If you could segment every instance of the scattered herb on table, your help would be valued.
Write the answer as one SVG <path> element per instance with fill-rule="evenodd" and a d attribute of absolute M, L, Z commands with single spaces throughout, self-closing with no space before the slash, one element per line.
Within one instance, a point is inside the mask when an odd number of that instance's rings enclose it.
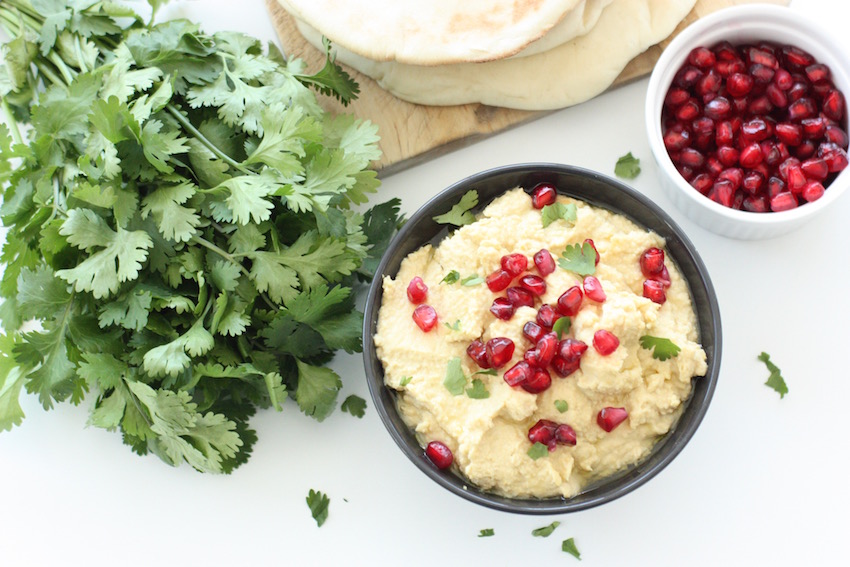
<path fill-rule="evenodd" d="M 466 192 L 462 197 L 459 202 L 452 206 L 450 210 L 444 214 L 433 217 L 434 221 L 440 224 L 451 224 L 457 226 L 461 226 L 473 223 L 475 221 L 475 217 L 471 210 L 478 204 L 479 197 L 477 191 L 473 189 Z"/>
<path fill-rule="evenodd" d="M 343 402 L 340 407 L 341 411 L 347 412 L 356 417 L 361 418 L 365 415 L 366 401 L 362 398 L 356 395 L 349 395 Z"/>
<path fill-rule="evenodd" d="M 558 259 L 558 265 L 563 269 L 584 276 L 595 274 L 597 253 L 592 244 L 588 242 L 580 244 L 567 245 L 565 249 L 562 253 L 562 257 Z"/>
<path fill-rule="evenodd" d="M 543 457 L 548 455 L 549 451 L 547 445 L 539 442 L 535 442 L 529 449 L 527 452 L 528 456 L 533 460 L 536 460 Z"/>
<path fill-rule="evenodd" d="M 648 335 L 644 335 L 639 338 L 639 342 L 642 348 L 652 351 L 653 358 L 661 361 L 665 361 L 672 357 L 676 357 L 682 349 L 670 340 L 670 339 Z"/>
<path fill-rule="evenodd" d="M 581 561 L 580 553 L 575 543 L 574 538 L 569 538 L 569 539 L 562 541 L 562 551 L 563 551 L 572 555 Z"/>
<path fill-rule="evenodd" d="M 560 521 L 553 521 L 552 523 L 546 526 L 539 528 L 535 529 L 531 532 L 533 536 L 538 537 L 547 537 L 551 535 L 554 531 L 560 524 Z"/>
<path fill-rule="evenodd" d="M 781 400 L 788 392 L 788 388 L 779 368 L 770 360 L 770 357 L 767 353 L 763 352 L 758 356 L 758 360 L 764 362 L 770 373 L 768 378 L 765 384 L 779 393 Z"/>
<path fill-rule="evenodd" d="M 321 527 L 328 517 L 329 505 L 329 497 L 324 493 L 310 489 L 306 501 L 310 509 L 312 517 L 316 522 L 318 527 Z"/>
<path fill-rule="evenodd" d="M 494 529 L 492 528 L 488 528 L 486 529 L 481 529 L 478 535 L 479 538 L 484 537 L 489 537 L 494 536 Z"/>
<path fill-rule="evenodd" d="M 0 183 L 3 189 L 2 221 L 8 228 L 2 254 L 0 364 L 0 430 L 20 424 L 24 416 L 18 400 L 22 389 L 37 396 L 46 410 L 65 400 L 79 405 L 87 395 L 93 400 L 90 424 L 121 432 L 123 441 L 139 454 L 153 453 L 172 466 L 186 461 L 199 471 L 228 473 L 248 459 L 257 436 L 247 423 L 258 407 L 279 409 L 291 396 L 303 412 L 321 422 L 335 408 L 342 379 L 325 365 L 337 350 L 360 351 L 362 314 L 355 309 L 352 286 L 372 277 L 379 255 L 400 223 L 397 199 L 361 214 L 355 211 L 380 184 L 368 165 L 379 156 L 377 127 L 348 115 L 333 116 L 323 113 L 309 84 L 349 102 L 356 94 L 356 85 L 328 56 L 324 70 L 308 76 L 302 63 L 239 33 L 206 34 L 188 20 L 149 24 L 131 10 L 115 3 L 6 0 L 0 4 L 0 22 L 10 39 L 0 77 L 0 108 L 9 127 L 0 126 Z"/>
<path fill-rule="evenodd" d="M 474 399 L 485 399 L 489 398 L 490 394 L 486 387 L 484 383 L 481 379 L 476 378 L 472 380 L 471 387 L 467 388 L 466 393 L 469 398 Z"/>
<path fill-rule="evenodd" d="M 622 178 L 633 179 L 637 177 L 641 171 L 639 158 L 634 157 L 630 152 L 625 155 L 620 157 L 617 161 L 614 169 L 615 175 Z"/>
<path fill-rule="evenodd" d="M 549 226 L 553 222 L 560 220 L 564 220 L 572 225 L 577 221 L 577 212 L 576 205 L 572 203 L 566 204 L 557 202 L 550 205 L 545 205 L 541 211 L 542 224 L 544 228 Z"/>

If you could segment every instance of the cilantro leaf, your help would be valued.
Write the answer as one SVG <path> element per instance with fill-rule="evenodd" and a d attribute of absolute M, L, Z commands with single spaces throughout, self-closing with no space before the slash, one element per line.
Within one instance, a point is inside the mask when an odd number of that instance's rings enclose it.
<path fill-rule="evenodd" d="M 366 401 L 362 398 L 355 395 L 349 395 L 343 402 L 340 407 L 341 410 L 347 412 L 356 417 L 361 418 L 365 415 Z"/>
<path fill-rule="evenodd" d="M 652 349 L 652 357 L 661 361 L 665 361 L 672 357 L 676 357 L 681 349 L 669 339 L 648 335 L 644 335 L 639 338 L 640 346 L 646 350 Z"/>
<path fill-rule="evenodd" d="M 597 254 L 593 247 L 590 243 L 586 242 L 582 244 L 567 245 L 565 249 L 562 253 L 562 257 L 558 259 L 558 264 L 562 269 L 573 272 L 582 276 L 593 275 L 595 272 Z"/>
<path fill-rule="evenodd" d="M 540 458 L 548 455 L 548 448 L 546 445 L 539 442 L 535 442 L 530 448 L 527 452 L 528 456 L 534 460 L 536 460 Z"/>
<path fill-rule="evenodd" d="M 781 400 L 788 392 L 788 388 L 779 368 L 770 360 L 770 357 L 767 353 L 763 352 L 758 356 L 758 360 L 764 362 L 770 373 L 768 379 L 765 384 L 779 393 Z"/>
<path fill-rule="evenodd" d="M 495 535 L 494 529 L 492 528 L 486 528 L 480 530 L 478 537 L 491 537 Z"/>
<path fill-rule="evenodd" d="M 467 396 L 472 399 L 486 399 L 490 397 L 490 394 L 485 385 L 481 379 L 476 378 L 472 380 L 472 384 L 471 387 L 467 388 L 466 391 Z"/>
<path fill-rule="evenodd" d="M 454 323 L 450 324 L 448 322 L 444 322 L 444 325 L 449 329 L 455 331 L 459 331 L 460 329 L 460 320 L 456 320 Z"/>
<path fill-rule="evenodd" d="M 547 537 L 553 533 L 556 528 L 560 525 L 560 521 L 553 521 L 552 523 L 546 526 L 532 530 L 532 535 L 536 537 Z"/>
<path fill-rule="evenodd" d="M 316 522 L 318 527 L 321 527 L 327 519 L 329 508 L 329 497 L 320 491 L 316 491 L 311 488 L 306 499 L 307 504 L 310 509 L 312 517 Z"/>
<path fill-rule="evenodd" d="M 451 224 L 457 226 L 461 226 L 475 222 L 475 216 L 471 211 L 478 203 L 479 197 L 477 191 L 473 189 L 466 192 L 458 202 L 446 213 L 433 217 L 434 221 L 440 224 Z"/>
<path fill-rule="evenodd" d="M 557 410 L 561 413 L 565 413 L 569 408 L 568 404 L 565 400 L 561 399 L 559 399 L 554 401 L 554 405 Z"/>
<path fill-rule="evenodd" d="M 558 202 L 544 206 L 541 211 L 542 219 L 542 223 L 544 228 L 548 227 L 551 223 L 562 219 L 571 225 L 575 223 L 577 219 L 577 212 L 575 204 L 571 203 L 567 204 Z"/>
<path fill-rule="evenodd" d="M 473 373 L 473 375 L 486 375 L 497 376 L 499 372 L 495 369 L 486 369 L 484 370 L 480 370 Z"/>
<path fill-rule="evenodd" d="M 577 548 L 573 537 L 563 541 L 562 544 L 562 551 L 570 554 L 580 560 L 581 558 L 581 554 Z"/>
<path fill-rule="evenodd" d="M 20 425 L 25 416 L 19 402 L 20 394 L 25 382 L 26 374 L 20 370 L 12 354 L 14 346 L 15 337 L 11 335 L 0 335 L 0 431 L 11 430 L 13 426 Z"/>
<path fill-rule="evenodd" d="M 630 152 L 618 159 L 614 167 L 615 175 L 622 178 L 631 179 L 636 178 L 641 171 L 640 164 L 640 160 L 636 158 Z"/>
<path fill-rule="evenodd" d="M 412 380 L 412 376 L 404 376 L 400 381 L 399 385 L 400 387 L 404 387 L 408 385 L 411 381 Z"/>
<path fill-rule="evenodd" d="M 340 378 L 335 372 L 328 368 L 315 366 L 296 360 L 299 379 L 295 394 L 296 401 L 303 412 L 321 422 L 332 412 L 336 405 L 337 394 L 342 385 Z"/>
<path fill-rule="evenodd" d="M 355 81 L 336 62 L 331 50 L 331 43 L 328 39 L 323 37 L 323 42 L 326 52 L 325 66 L 318 72 L 312 75 L 298 74 L 297 78 L 304 83 L 315 86 L 319 92 L 326 95 L 333 96 L 345 106 L 358 97 L 359 87 Z"/>
<path fill-rule="evenodd" d="M 485 282 L 485 278 L 481 277 L 476 274 L 471 275 L 466 277 L 461 280 L 461 285 L 469 287 L 475 286 Z"/>
<path fill-rule="evenodd" d="M 460 280 L 460 275 L 458 271 L 452 270 L 440 281 L 440 283 L 453 284 Z"/>
<path fill-rule="evenodd" d="M 462 394 L 467 386 L 467 379 L 463 372 L 461 364 L 461 359 L 458 357 L 452 357 L 448 363 L 445 378 L 443 383 L 447 390 L 454 396 Z"/>
<path fill-rule="evenodd" d="M 552 329 L 557 335 L 559 340 L 561 340 L 563 335 L 568 332 L 571 326 L 571 318 L 567 316 L 563 316 L 558 318 L 553 325 Z"/>

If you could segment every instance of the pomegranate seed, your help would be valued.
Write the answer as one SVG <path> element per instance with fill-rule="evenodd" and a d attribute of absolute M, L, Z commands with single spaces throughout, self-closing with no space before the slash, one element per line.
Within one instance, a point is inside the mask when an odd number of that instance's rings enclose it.
<path fill-rule="evenodd" d="M 777 60 L 773 53 L 761 47 L 751 46 L 745 52 L 746 56 L 750 63 L 764 66 L 775 70 L 779 65 Z"/>
<path fill-rule="evenodd" d="M 558 424 L 551 420 L 541 419 L 534 424 L 528 431 L 527 436 L 531 443 L 541 443 L 547 446 L 555 437 L 555 432 L 558 426 Z"/>
<path fill-rule="evenodd" d="M 433 307 L 426 304 L 422 304 L 415 309 L 412 316 L 414 321 L 423 332 L 429 332 L 436 326 L 438 319 L 437 314 Z"/>
<path fill-rule="evenodd" d="M 757 143 L 753 143 L 741 149 L 739 160 L 740 164 L 744 167 L 748 168 L 752 168 L 761 163 L 764 157 L 761 151 L 760 145 Z"/>
<path fill-rule="evenodd" d="M 721 179 L 716 181 L 709 192 L 708 197 L 714 201 L 726 207 L 732 207 L 734 198 L 735 190 L 730 181 Z"/>
<path fill-rule="evenodd" d="M 778 87 L 775 83 L 771 83 L 766 88 L 765 93 L 768 99 L 774 107 L 785 108 L 788 103 L 788 98 L 786 93 Z"/>
<path fill-rule="evenodd" d="M 802 125 L 783 122 L 776 125 L 775 132 L 777 138 L 784 143 L 790 146 L 796 146 L 802 143 L 803 135 L 803 129 Z"/>
<path fill-rule="evenodd" d="M 479 340 L 475 340 L 469 344 L 466 350 L 468 356 L 481 368 L 487 369 L 491 367 L 490 363 L 486 355 L 486 346 Z"/>
<path fill-rule="evenodd" d="M 673 88 L 672 87 L 665 98 L 665 104 L 669 107 L 675 107 L 679 106 L 685 102 L 690 98 L 688 91 L 680 88 Z"/>
<path fill-rule="evenodd" d="M 739 210 L 742 208 L 743 198 L 744 200 L 745 194 L 741 189 L 735 192 L 733 201 L 732 208 Z"/>
<path fill-rule="evenodd" d="M 729 116 L 732 109 L 732 105 L 728 99 L 722 96 L 718 96 L 705 104 L 703 111 L 705 115 L 713 120 L 721 120 Z"/>
<path fill-rule="evenodd" d="M 707 194 L 714 182 L 714 178 L 710 174 L 706 173 L 702 173 L 695 176 L 691 181 L 691 185 L 697 189 L 700 193 Z"/>
<path fill-rule="evenodd" d="M 825 160 L 816 157 L 808 159 L 802 162 L 800 167 L 807 178 L 818 181 L 823 181 L 827 176 L 829 172 Z"/>
<path fill-rule="evenodd" d="M 510 320 L 514 314 L 516 308 L 507 297 L 498 297 L 494 299 L 489 311 L 497 318 L 501 320 Z"/>
<path fill-rule="evenodd" d="M 410 282 L 407 288 L 407 296 L 410 302 L 414 304 L 420 304 L 426 300 L 428 288 L 420 276 L 415 276 Z"/>
<path fill-rule="evenodd" d="M 706 172 L 712 176 L 712 177 L 716 177 L 724 168 L 723 164 L 715 157 L 711 156 L 706 160 L 705 167 Z"/>
<path fill-rule="evenodd" d="M 783 144 L 784 148 L 784 153 L 787 153 L 787 146 L 784 146 L 783 142 L 776 143 L 766 140 L 760 143 L 761 151 L 764 157 L 763 163 L 771 166 L 775 166 L 783 160 L 783 151 L 778 144 Z M 754 169 L 749 170 L 753 171 Z"/>
<path fill-rule="evenodd" d="M 788 114 L 789 120 L 795 121 L 799 121 L 805 118 L 810 118 L 816 114 L 815 106 L 812 100 L 806 97 L 803 97 L 789 104 L 788 109 Z"/>
<path fill-rule="evenodd" d="M 717 149 L 717 157 L 722 164 L 727 167 L 737 165 L 738 163 L 740 152 L 736 149 L 730 146 L 722 146 Z"/>
<path fill-rule="evenodd" d="M 702 153 L 695 149 L 691 148 L 686 148 L 681 151 L 679 161 L 680 164 L 691 167 L 696 168 L 702 167 L 705 159 Z"/>
<path fill-rule="evenodd" d="M 664 266 L 659 274 L 653 275 L 647 278 L 661 283 L 665 288 L 670 287 L 671 283 L 669 272 L 666 266 Z"/>
<path fill-rule="evenodd" d="M 619 347 L 619 339 L 612 333 L 604 329 L 595 331 L 592 342 L 595 349 L 600 355 L 607 356 L 613 353 Z"/>
<path fill-rule="evenodd" d="M 536 344 L 535 348 L 527 350 L 524 356 L 524 360 L 533 367 L 540 368 L 545 368 L 549 365 L 556 354 L 558 347 L 558 341 L 556 333 L 546 333 Z"/>
<path fill-rule="evenodd" d="M 741 138 L 746 142 L 761 141 L 769 137 L 771 133 L 767 123 L 761 118 L 756 117 L 742 123 L 741 130 Z"/>
<path fill-rule="evenodd" d="M 688 62 L 695 67 L 702 69 L 707 69 L 713 66 L 716 62 L 716 56 L 711 50 L 705 47 L 696 47 L 688 54 Z"/>
<path fill-rule="evenodd" d="M 747 106 L 747 113 L 758 115 L 767 115 L 773 110 L 773 106 L 767 96 L 763 95 L 750 101 Z"/>
<path fill-rule="evenodd" d="M 605 432 L 610 432 L 623 422 L 628 416 L 627 411 L 623 408 L 605 407 L 597 414 L 597 423 Z"/>
<path fill-rule="evenodd" d="M 491 291 L 495 293 L 501 292 L 511 284 L 513 278 L 512 278 L 511 274 L 504 270 L 497 270 L 488 275 L 485 280 L 486 284 Z"/>
<path fill-rule="evenodd" d="M 714 53 L 719 61 L 723 60 L 724 61 L 738 60 L 739 57 L 737 49 L 729 42 L 724 40 L 716 44 L 713 48 Z"/>
<path fill-rule="evenodd" d="M 834 125 L 830 125 L 826 127 L 825 137 L 824 135 L 825 141 L 833 143 L 843 148 L 848 148 L 848 135 L 841 127 Z"/>
<path fill-rule="evenodd" d="M 719 91 L 722 85 L 722 77 L 717 73 L 712 70 L 703 75 L 697 82 L 695 89 L 696 93 L 703 97 L 704 101 L 708 96 L 710 101 L 715 94 Z"/>
<path fill-rule="evenodd" d="M 808 79 L 812 83 L 817 83 L 831 80 L 830 70 L 827 66 L 821 63 L 813 63 L 805 68 L 805 73 Z"/>
<path fill-rule="evenodd" d="M 641 254 L 639 262 L 643 275 L 647 277 L 652 275 L 659 274 L 664 267 L 665 255 L 664 251 L 657 247 L 650 247 Z"/>
<path fill-rule="evenodd" d="M 551 376 L 544 368 L 531 368 L 529 378 L 521 384 L 521 387 L 529 393 L 539 393 L 549 388 L 551 384 Z"/>
<path fill-rule="evenodd" d="M 788 168 L 795 165 L 798 166 L 802 164 L 799 159 L 791 157 L 782 162 L 779 166 L 778 169 L 779 176 L 784 180 L 787 180 L 787 172 Z"/>
<path fill-rule="evenodd" d="M 801 82 L 795 82 L 792 86 L 788 91 L 788 99 L 790 102 L 794 102 L 802 98 L 807 96 L 809 93 L 809 87 L 807 83 Z"/>
<path fill-rule="evenodd" d="M 805 140 L 804 142 L 795 148 L 794 155 L 801 160 L 807 159 L 813 156 L 816 152 L 816 148 L 814 142 L 810 140 Z"/>
<path fill-rule="evenodd" d="M 539 308 L 536 320 L 537 324 L 546 329 L 551 329 L 554 325 L 554 324 L 561 316 L 550 304 L 544 304 Z"/>
<path fill-rule="evenodd" d="M 511 277 L 516 277 L 527 269 L 528 263 L 527 257 L 525 255 L 517 253 L 501 256 L 500 263 L 502 270 L 506 271 Z"/>
<path fill-rule="evenodd" d="M 539 341 L 542 336 L 547 332 L 545 328 L 537 323 L 532 321 L 529 321 L 524 324 L 522 331 L 523 335 L 531 342 L 535 344 Z"/>
<path fill-rule="evenodd" d="M 799 70 L 813 63 L 814 59 L 811 55 L 799 48 L 790 45 L 788 46 L 783 46 L 780 50 L 786 66 L 791 68 L 793 70 Z"/>
<path fill-rule="evenodd" d="M 737 98 L 743 97 L 750 93 L 754 84 L 754 80 L 751 76 L 741 73 L 734 73 L 729 75 L 726 82 L 726 88 L 728 92 L 732 97 Z"/>
<path fill-rule="evenodd" d="M 528 291 L 519 287 L 509 287 L 506 291 L 508 301 L 516 308 L 523 306 L 533 307 L 534 303 L 534 296 Z"/>
<path fill-rule="evenodd" d="M 768 197 L 772 198 L 779 194 L 788 191 L 784 181 L 777 177 L 771 177 L 768 181 Z"/>
<path fill-rule="evenodd" d="M 826 163 L 830 173 L 838 173 L 848 166 L 848 156 L 844 149 L 834 143 L 824 142 L 818 148 L 817 153 L 819 157 L 823 158 Z"/>
<path fill-rule="evenodd" d="M 769 84 L 772 80 L 776 71 L 772 68 L 761 64 L 755 63 L 749 67 L 748 71 L 750 76 L 752 76 L 756 85 L 761 85 L 763 86 Z"/>
<path fill-rule="evenodd" d="M 556 265 L 551 253 L 546 249 L 542 249 L 533 255 L 533 260 L 539 274 L 544 277 L 554 272 Z"/>
<path fill-rule="evenodd" d="M 695 84 L 704 73 L 694 66 L 684 66 L 677 74 L 674 78 L 674 84 L 687 90 Z"/>
<path fill-rule="evenodd" d="M 689 146 L 691 142 L 690 138 L 690 134 L 687 130 L 675 131 L 669 128 L 664 135 L 664 144 L 668 151 L 678 151 Z"/>
<path fill-rule="evenodd" d="M 692 120 L 698 116 L 700 112 L 700 106 L 695 100 L 691 99 L 676 109 L 676 117 L 683 122 L 687 122 Z"/>
<path fill-rule="evenodd" d="M 714 70 L 723 77 L 728 77 L 737 73 L 743 73 L 746 69 L 746 68 L 742 60 L 737 59 L 735 60 L 730 60 L 718 61 L 715 65 Z"/>
<path fill-rule="evenodd" d="M 801 165 L 795 165 L 788 166 L 786 173 L 786 185 L 791 192 L 796 194 L 800 192 L 807 180 L 805 175 L 802 170 Z"/>
<path fill-rule="evenodd" d="M 778 68 L 774 76 L 773 84 L 782 91 L 787 91 L 791 88 L 793 84 L 793 80 L 790 73 L 784 68 Z"/>
<path fill-rule="evenodd" d="M 718 146 L 730 145 L 733 141 L 734 132 L 732 122 L 727 120 L 727 121 L 718 122 L 716 128 L 715 137 L 715 141 Z"/>
<path fill-rule="evenodd" d="M 532 193 L 532 204 L 534 208 L 541 209 L 545 206 L 553 204 L 555 201 L 557 196 L 557 192 L 554 186 L 548 183 L 540 183 L 533 188 Z"/>
<path fill-rule="evenodd" d="M 578 361 L 587 349 L 588 345 L 582 341 L 572 338 L 568 338 L 559 342 L 558 347 L 558 356 L 568 361 Z"/>
<path fill-rule="evenodd" d="M 607 297 L 603 289 L 601 284 L 597 278 L 593 276 L 585 276 L 583 283 L 583 287 L 585 296 L 598 303 L 601 303 L 605 301 Z"/>
<path fill-rule="evenodd" d="M 790 192 L 786 191 L 778 194 L 770 199 L 770 206 L 772 211 L 777 212 L 793 209 L 797 207 L 797 201 L 795 196 Z"/>
<path fill-rule="evenodd" d="M 573 316 L 578 313 L 583 297 L 582 289 L 577 286 L 572 286 L 559 297 L 557 301 L 557 308 L 558 312 L 565 316 Z"/>
<path fill-rule="evenodd" d="M 575 446 L 577 442 L 577 436 L 575 430 L 570 426 L 566 424 L 559 424 L 555 430 L 554 435 L 556 443 L 563 445 Z"/>
<path fill-rule="evenodd" d="M 815 117 L 813 118 L 808 118 L 801 121 L 801 128 L 802 126 L 804 136 L 809 139 L 819 139 L 825 135 L 827 124 L 823 117 Z"/>
<path fill-rule="evenodd" d="M 662 304 L 666 302 L 666 292 L 664 287 L 660 282 L 653 280 L 645 280 L 643 283 L 643 296 L 658 304 Z"/>
<path fill-rule="evenodd" d="M 485 345 L 486 355 L 491 368 L 500 368 L 510 361 L 513 355 L 515 349 L 515 345 L 511 339 L 504 337 L 496 337 L 489 339 Z"/>
<path fill-rule="evenodd" d="M 453 455 L 451 450 L 443 443 L 439 441 L 431 441 L 426 447 L 425 453 L 427 457 L 438 469 L 443 470 L 449 468 L 453 462 Z"/>
<path fill-rule="evenodd" d="M 580 360 L 577 359 L 573 360 L 567 360 L 559 356 L 555 356 L 552 361 L 552 367 L 557 375 L 563 378 L 569 376 L 580 368 Z"/>
<path fill-rule="evenodd" d="M 527 291 L 536 296 L 542 296 L 546 291 L 546 285 L 545 280 L 539 276 L 530 274 L 528 274 L 520 278 L 519 283 L 520 286 Z"/>
<path fill-rule="evenodd" d="M 818 100 L 823 100 L 835 86 L 829 81 L 826 81 L 813 84 L 811 88 L 812 93 L 816 96 Z"/>
<path fill-rule="evenodd" d="M 741 207 L 748 212 L 762 213 L 770 211 L 769 202 L 766 196 L 761 195 L 759 196 L 746 196 Z"/>
<path fill-rule="evenodd" d="M 717 178 L 719 182 L 719 180 L 725 180 L 729 181 L 732 185 L 734 190 L 737 190 L 741 185 L 743 181 L 744 172 L 741 168 L 733 167 L 725 170 L 720 173 Z"/>
<path fill-rule="evenodd" d="M 835 121 L 840 121 L 844 119 L 846 105 L 844 96 L 839 90 L 831 90 L 826 96 L 823 103 L 823 113 L 829 118 Z"/>
<path fill-rule="evenodd" d="M 503 378 L 508 385 L 513 387 L 521 384 L 528 380 L 531 376 L 531 368 L 526 361 L 520 361 L 504 373 Z"/>
<path fill-rule="evenodd" d="M 762 188 L 764 184 L 764 177 L 760 172 L 750 170 L 745 174 L 742 182 L 742 186 L 745 191 L 750 194 L 753 195 L 757 194 Z"/>
<path fill-rule="evenodd" d="M 824 186 L 819 181 L 813 180 L 807 182 L 803 187 L 800 194 L 808 203 L 816 200 L 823 196 L 824 192 Z"/>

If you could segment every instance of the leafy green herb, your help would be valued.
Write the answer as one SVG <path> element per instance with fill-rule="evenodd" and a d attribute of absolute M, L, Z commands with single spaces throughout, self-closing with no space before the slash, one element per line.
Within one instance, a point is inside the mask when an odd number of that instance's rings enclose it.
<path fill-rule="evenodd" d="M 563 335 L 568 332 L 571 326 L 571 318 L 567 316 L 563 316 L 558 318 L 553 325 L 552 329 L 557 335 L 559 340 L 561 340 Z"/>
<path fill-rule="evenodd" d="M 467 383 L 467 377 L 464 375 L 461 364 L 461 359 L 458 357 L 454 357 L 448 361 L 445 378 L 443 383 L 447 390 L 454 396 L 461 395 L 465 390 Z"/>
<path fill-rule="evenodd" d="M 330 40 L 323 36 L 323 43 L 326 53 L 325 65 L 320 71 L 312 75 L 294 75 L 303 83 L 313 86 L 324 95 L 332 96 L 338 100 L 345 106 L 357 98 L 359 92 L 359 86 L 348 73 L 335 63 L 335 56 L 332 52 Z"/>
<path fill-rule="evenodd" d="M 469 287 L 479 285 L 486 280 L 482 277 L 481 277 L 476 274 L 471 275 L 466 277 L 461 280 L 461 285 Z"/>
<path fill-rule="evenodd" d="M 473 223 L 475 220 L 475 216 L 471 211 L 478 203 L 479 197 L 477 191 L 473 189 L 465 193 L 458 203 L 457 203 L 446 213 L 433 217 L 434 221 L 440 224 L 451 224 L 457 226 L 461 226 Z"/>
<path fill-rule="evenodd" d="M 625 155 L 620 157 L 617 161 L 614 169 L 615 175 L 622 178 L 631 179 L 636 178 L 641 171 L 640 164 L 640 160 L 636 158 L 630 152 Z"/>
<path fill-rule="evenodd" d="M 450 324 L 448 322 L 444 322 L 444 325 L 451 330 L 456 331 L 460 331 L 460 320 L 456 320 L 454 323 Z"/>
<path fill-rule="evenodd" d="M 452 270 L 442 279 L 440 283 L 453 284 L 460 280 L 460 275 L 458 271 Z"/>
<path fill-rule="evenodd" d="M 562 219 L 572 225 L 577 221 L 577 214 L 576 205 L 572 203 L 566 204 L 557 202 L 550 205 L 545 205 L 541 211 L 542 219 L 542 224 L 544 228 L 549 226 L 552 222 Z"/>
<path fill-rule="evenodd" d="M 495 369 L 490 369 L 480 370 L 473 373 L 473 375 L 486 375 L 497 376 L 499 372 Z"/>
<path fill-rule="evenodd" d="M 482 380 L 477 378 L 472 380 L 472 384 L 471 387 L 467 388 L 466 391 L 467 396 L 472 399 L 484 399 L 489 398 L 490 394 Z"/>
<path fill-rule="evenodd" d="M 568 411 L 569 407 L 567 402 L 565 400 L 559 399 L 554 401 L 554 405 L 557 410 L 561 413 Z"/>
<path fill-rule="evenodd" d="M 494 532 L 495 533 L 493 528 L 488 528 L 486 529 L 481 529 L 479 533 L 478 537 L 489 537 L 494 536 Z"/>
<path fill-rule="evenodd" d="M 560 524 L 560 521 L 553 521 L 552 523 L 546 526 L 532 530 L 532 535 L 536 537 L 547 537 L 551 535 L 554 531 Z"/>
<path fill-rule="evenodd" d="M 664 361 L 672 357 L 676 357 L 681 349 L 669 339 L 647 335 L 643 335 L 638 339 L 642 348 L 653 351 L 652 354 L 653 358 Z"/>
<path fill-rule="evenodd" d="M 347 412 L 356 417 L 361 418 L 365 415 L 366 402 L 364 399 L 356 395 L 349 395 L 343 402 L 340 407 L 341 410 Z"/>
<path fill-rule="evenodd" d="M 562 253 L 562 257 L 558 259 L 558 263 L 561 268 L 575 273 L 582 276 L 593 275 L 595 272 L 597 253 L 590 243 L 587 242 L 580 244 L 567 245 L 565 249 Z"/>
<path fill-rule="evenodd" d="M 530 448 L 527 453 L 529 457 L 535 460 L 548 455 L 548 448 L 546 445 L 539 442 L 535 442 Z"/>
<path fill-rule="evenodd" d="M 779 368 L 770 360 L 770 356 L 763 351 L 758 357 L 759 360 L 765 363 L 770 373 L 768 378 L 765 384 L 779 393 L 781 400 L 788 392 L 788 388 Z"/>
<path fill-rule="evenodd" d="M 124 442 L 139 454 L 153 453 L 172 466 L 185 462 L 202 472 L 228 473 L 248 459 L 257 436 L 248 423 L 258 408 L 281 408 L 290 397 L 305 414 L 321 421 L 335 409 L 342 379 L 326 365 L 337 350 L 360 351 L 362 314 L 356 310 L 353 285 L 372 276 L 379 255 L 400 223 L 398 200 L 357 213 L 380 183 L 369 165 L 379 157 L 377 127 L 348 115 L 332 116 L 322 111 L 311 85 L 346 102 L 356 95 L 356 86 L 334 63 L 329 50 L 323 71 L 311 76 L 302 63 L 239 33 L 206 34 L 190 21 L 178 20 L 155 25 L 113 2 L 6 0 L 0 4 L 0 24 L 10 39 L 0 77 L 0 110 L 7 125 L 0 127 L 0 217 L 8 229 L 2 254 L 0 362 L 0 430 L 21 424 L 20 391 L 36 394 L 45 410 L 64 400 L 78 405 L 89 395 L 92 425 L 121 432 Z"/>
<path fill-rule="evenodd" d="M 316 522 L 317 526 L 321 527 L 328 517 L 329 501 L 329 497 L 322 492 L 311 489 L 310 488 L 306 501 L 310 509 L 313 518 Z"/>
<path fill-rule="evenodd" d="M 399 383 L 400 387 L 404 387 L 410 383 L 412 379 L 412 376 L 405 376 L 404 378 L 403 376 Z"/>
<path fill-rule="evenodd" d="M 581 559 L 579 550 L 577 548 L 573 537 L 563 541 L 562 544 L 562 551 L 570 554 L 580 560 Z"/>

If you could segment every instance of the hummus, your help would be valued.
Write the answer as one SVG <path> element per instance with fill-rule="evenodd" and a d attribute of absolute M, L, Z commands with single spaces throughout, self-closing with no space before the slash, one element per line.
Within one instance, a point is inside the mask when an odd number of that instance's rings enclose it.
<path fill-rule="evenodd" d="M 398 391 L 398 409 L 423 444 L 437 439 L 453 451 L 455 467 L 471 482 L 481 488 L 510 497 L 573 497 L 589 483 L 612 474 L 647 457 L 656 441 L 673 427 L 690 394 L 692 378 L 706 374 L 706 356 L 698 341 L 697 321 L 686 282 L 670 258 L 666 260 L 670 282 L 663 305 L 644 298 L 640 256 L 648 247 L 664 248 L 664 239 L 620 215 L 559 195 L 558 202 L 576 205 L 576 222 L 559 219 L 544 228 L 540 210 L 533 208 L 528 194 L 518 187 L 493 200 L 472 223 L 455 230 L 436 247 L 427 244 L 404 259 L 395 278 L 385 277 L 375 343 L 384 368 L 386 385 Z M 582 286 L 582 276 L 560 268 L 545 277 L 547 289 L 533 307 L 519 306 L 510 320 L 497 319 L 489 309 L 496 295 L 482 280 L 500 267 L 501 256 L 519 252 L 529 259 L 528 273 L 537 273 L 531 256 L 546 247 L 556 259 L 567 246 L 592 239 L 600 256 L 595 274 L 608 298 L 600 304 L 585 297 L 564 338 L 575 338 L 589 345 L 578 370 L 563 379 L 552 371 L 552 386 L 537 395 L 507 384 L 502 376 L 534 346 L 522 333 L 523 324 L 534 320 L 541 302 L 555 306 L 559 296 L 574 285 Z M 465 351 L 472 340 L 486 341 L 494 337 L 508 337 L 516 344 L 512 360 L 492 374 L 484 373 Z M 542 419 L 570 425 L 576 433 L 576 445 L 559 445 L 538 459 L 530 456 L 529 428 Z M 430 332 L 423 332 L 412 319 L 413 305 L 407 297 L 407 285 L 418 275 L 428 287 L 426 303 L 435 309 L 440 321 Z M 676 356 L 661 361 L 638 340 L 645 335 L 667 338 L 681 349 Z M 444 383 L 449 361 L 458 357 L 469 388 L 455 396 Z M 605 407 L 626 408 L 629 417 L 609 433 L 601 428 L 596 415 Z M 595 331 L 602 329 L 612 332 L 621 342 L 614 352 L 604 357 L 592 346 Z M 489 396 L 469 397 L 474 380 L 480 380 Z M 454 270 L 461 276 L 454 284 L 442 280 Z"/>

